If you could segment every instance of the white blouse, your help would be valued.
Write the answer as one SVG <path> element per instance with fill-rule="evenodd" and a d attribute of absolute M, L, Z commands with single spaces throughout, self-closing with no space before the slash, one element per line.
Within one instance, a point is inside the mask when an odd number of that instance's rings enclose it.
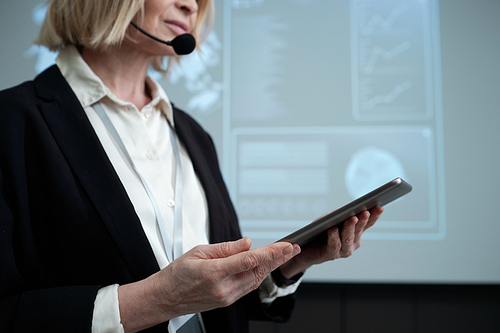
<path fill-rule="evenodd" d="M 159 206 L 168 234 L 173 235 L 174 211 L 175 158 L 170 138 L 171 129 L 168 123 L 174 124 L 172 105 L 160 84 L 149 77 L 146 82 L 152 94 L 153 100 L 140 110 L 133 104 L 118 99 L 85 62 L 76 48 L 70 45 L 60 52 L 56 62 L 62 74 L 68 82 L 80 102 L 123 185 L 135 209 L 160 268 L 166 267 L 169 263 L 157 225 L 154 210 L 142 183 L 96 113 L 92 105 L 99 101 L 119 134 L 136 167 L 150 188 Z M 182 247 L 184 253 L 197 245 L 209 243 L 208 210 L 204 191 L 194 170 L 186 149 L 175 136 L 178 142 L 182 168 L 183 189 L 182 194 L 182 220 L 183 230 Z M 124 332 L 120 320 L 117 285 L 110 285 L 99 290 L 95 303 L 93 315 L 92 332 Z M 277 288 L 269 275 L 259 289 L 262 303 L 270 303 L 277 297 L 284 296 L 294 292 L 300 283 L 284 288 Z"/>

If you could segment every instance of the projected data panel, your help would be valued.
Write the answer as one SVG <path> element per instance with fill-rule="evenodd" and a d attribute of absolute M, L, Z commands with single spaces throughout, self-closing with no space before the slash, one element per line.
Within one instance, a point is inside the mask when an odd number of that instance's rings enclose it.
<path fill-rule="evenodd" d="M 440 39 L 434 1 L 399 0 L 305 1 L 275 1 L 258 1 L 234 2 L 231 11 L 229 47 L 231 63 L 225 77 L 231 81 L 230 106 L 223 115 L 226 123 L 225 142 L 232 148 L 223 155 L 229 159 L 228 183 L 237 206 L 244 234 L 265 243 L 275 240 L 396 177 L 402 177 L 413 185 L 413 192 L 387 209 L 382 219 L 363 238 L 378 240 L 436 240 L 445 238 L 446 226 L 443 189 L 442 116 L 440 91 L 436 88 L 440 82 L 439 49 L 432 44 Z M 298 23 L 303 17 L 315 17 L 306 30 Z M 335 31 L 328 34 L 312 34 L 311 31 Z"/>
<path fill-rule="evenodd" d="M 267 128 L 241 129 L 234 132 L 232 149 L 235 156 L 233 167 L 233 197 L 236 203 L 244 234 L 263 243 L 273 241 L 325 214 L 393 179 L 400 176 L 411 183 L 418 184 L 407 198 L 393 203 L 384 215 L 384 219 L 364 235 L 365 239 L 437 239 L 445 226 L 439 224 L 435 195 L 437 186 L 434 177 L 436 165 L 433 132 L 427 127 L 415 126 L 411 127 L 375 126 L 370 128 L 362 127 L 335 127 L 308 129 L 302 128 Z M 418 202 L 419 210 L 413 209 Z M 408 150 L 408 145 L 414 149 Z"/>

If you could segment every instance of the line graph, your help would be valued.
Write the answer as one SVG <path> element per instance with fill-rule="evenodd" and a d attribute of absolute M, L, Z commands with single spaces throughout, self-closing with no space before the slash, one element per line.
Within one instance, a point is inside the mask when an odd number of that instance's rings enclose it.
<path fill-rule="evenodd" d="M 377 45 L 373 48 L 372 52 L 364 68 L 364 74 L 371 74 L 378 59 L 382 58 L 386 60 L 391 60 L 397 56 L 410 49 L 412 44 L 408 41 L 406 41 L 388 51 L 384 50 L 381 46 Z"/>
<path fill-rule="evenodd" d="M 385 20 L 380 14 L 374 14 L 371 18 L 366 25 L 364 29 L 362 29 L 362 34 L 365 36 L 370 36 L 377 27 L 380 27 L 384 31 L 390 30 L 393 25 L 396 21 L 402 14 L 410 9 L 410 5 L 407 3 L 403 3 L 392 10 Z"/>
<path fill-rule="evenodd" d="M 408 90 L 412 87 L 412 83 L 408 80 L 400 84 L 393 88 L 391 92 L 386 95 L 377 95 L 365 103 L 364 107 L 369 110 L 370 110 L 377 106 L 381 104 L 390 104 L 394 102 L 397 98 L 399 96 L 404 92 Z"/>
<path fill-rule="evenodd" d="M 428 78 L 432 76 L 432 53 L 428 53 L 428 46 L 432 39 L 429 28 L 430 20 L 428 16 L 430 11 L 430 1 L 412 0 L 386 0 L 382 1 L 364 0 L 351 0 L 351 34 L 353 61 L 352 73 L 353 77 L 353 115 L 355 119 L 368 121 L 377 120 L 382 121 L 386 120 L 395 121 L 405 119 L 411 120 L 422 119 L 429 119 L 432 115 L 433 111 L 431 103 L 432 97 L 429 93 Z"/>

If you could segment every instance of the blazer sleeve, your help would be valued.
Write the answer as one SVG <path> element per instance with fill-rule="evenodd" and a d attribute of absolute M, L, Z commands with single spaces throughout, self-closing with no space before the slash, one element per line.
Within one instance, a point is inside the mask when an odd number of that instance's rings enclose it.
<path fill-rule="evenodd" d="M 26 95 L 18 93 L 24 89 L 13 89 L 0 93 L 0 174 L 0 332 L 67 332 L 70 326 L 72 332 L 90 332 L 94 299 L 100 286 L 98 285 L 45 287 L 37 289 L 28 288 L 31 282 L 27 280 L 18 264 L 24 255 L 23 251 L 30 251 L 28 244 L 32 244 L 31 236 L 23 232 L 24 228 L 16 223 L 19 219 L 26 220 L 30 213 L 22 210 L 23 204 L 14 199 L 23 195 L 21 188 L 23 184 L 13 185 L 16 181 L 24 182 L 23 176 L 18 176 L 23 173 L 23 154 L 20 145 L 24 139 L 23 133 L 26 126 L 23 121 L 13 122 L 13 115 L 15 111 L 10 107 L 12 96 L 21 97 Z M 34 270 L 38 270 L 38 263 L 34 261 L 23 262 L 24 269 L 31 266 Z M 15 115 L 19 120 L 23 120 L 23 116 Z M 15 246 L 22 243 L 24 246 Z"/>

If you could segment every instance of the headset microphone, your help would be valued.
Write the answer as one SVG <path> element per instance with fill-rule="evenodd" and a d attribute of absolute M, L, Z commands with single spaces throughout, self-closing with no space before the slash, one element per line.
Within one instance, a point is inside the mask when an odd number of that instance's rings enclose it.
<path fill-rule="evenodd" d="M 148 33 L 139 27 L 135 22 L 131 21 L 131 24 L 138 30 L 145 35 L 153 39 L 154 40 L 167 45 L 172 46 L 176 54 L 180 55 L 184 55 L 189 54 L 195 49 L 196 43 L 195 39 L 192 35 L 187 33 L 177 36 L 173 40 L 169 41 L 165 41 L 158 38 Z"/>

